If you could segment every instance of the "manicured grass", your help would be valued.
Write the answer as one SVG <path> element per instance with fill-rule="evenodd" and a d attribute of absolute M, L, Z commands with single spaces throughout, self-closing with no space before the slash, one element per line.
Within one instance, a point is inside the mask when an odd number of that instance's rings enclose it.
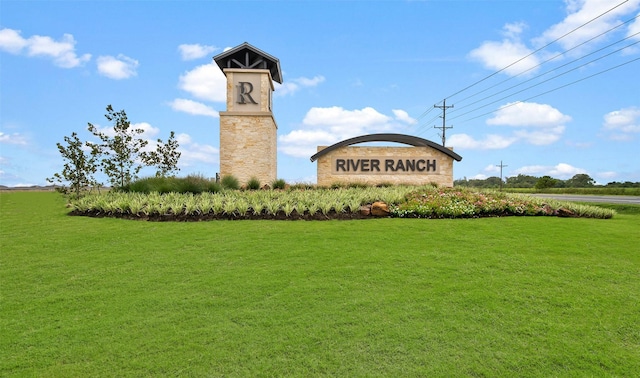
<path fill-rule="evenodd" d="M 640 215 L 640 205 L 628 204 L 613 204 L 603 203 L 583 202 L 582 204 L 591 206 L 595 206 L 601 208 L 613 210 L 620 214 Z"/>
<path fill-rule="evenodd" d="M 634 376 L 640 369 L 640 215 L 622 213 L 609 220 L 544 217 L 515 217 L 450 220 L 398 219 L 311 222 L 297 221 L 223 221 L 176 223 L 144 222 L 105 218 L 69 217 L 62 197 L 54 193 L 0 193 L 0 376 L 544 376 Z"/>
<path fill-rule="evenodd" d="M 640 188 L 601 187 L 579 188 L 547 188 L 543 189 L 529 188 L 505 188 L 502 189 L 507 192 L 518 193 L 542 193 L 565 194 L 592 195 L 617 195 L 640 196 Z"/>

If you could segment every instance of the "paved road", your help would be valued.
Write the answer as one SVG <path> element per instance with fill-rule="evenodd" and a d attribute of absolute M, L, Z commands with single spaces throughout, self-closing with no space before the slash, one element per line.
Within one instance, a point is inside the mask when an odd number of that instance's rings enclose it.
<path fill-rule="evenodd" d="M 558 200 L 580 202 L 598 202 L 620 204 L 627 204 L 640 205 L 640 196 L 617 196 L 587 195 L 559 194 L 530 194 L 533 196 L 545 198 L 550 198 Z"/>

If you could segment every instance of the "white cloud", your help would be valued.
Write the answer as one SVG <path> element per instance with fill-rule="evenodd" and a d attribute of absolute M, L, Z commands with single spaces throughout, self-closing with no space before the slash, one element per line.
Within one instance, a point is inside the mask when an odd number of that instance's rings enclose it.
<path fill-rule="evenodd" d="M 494 173 L 499 173 L 501 168 L 496 165 L 487 165 L 489 166 L 485 167 L 483 171 L 485 172 Z"/>
<path fill-rule="evenodd" d="M 186 61 L 191 60 L 198 59 L 206 56 L 220 49 L 214 46 L 195 44 L 182 44 L 178 46 L 178 47 L 182 60 Z"/>
<path fill-rule="evenodd" d="M 312 108 L 308 111 L 303 120 L 303 129 L 294 130 L 287 134 L 279 137 L 279 150 L 288 155 L 299 157 L 309 157 L 317 152 L 317 145 L 330 145 L 339 141 L 353 137 L 367 134 L 385 132 L 397 132 L 405 127 L 406 121 L 399 122 L 392 117 L 385 115 L 370 107 L 366 107 L 362 109 L 348 110 L 338 106 L 326 108 Z M 402 114 L 402 110 L 396 110 L 395 114 Z"/>
<path fill-rule="evenodd" d="M 7 28 L 0 30 L 0 49 L 13 54 L 18 54 L 28 45 L 28 41 L 21 36 L 19 31 L 11 29 Z"/>
<path fill-rule="evenodd" d="M 179 145 L 186 144 L 188 144 L 192 142 L 190 135 L 183 133 L 181 133 L 176 135 L 176 141 L 177 141 Z"/>
<path fill-rule="evenodd" d="M 459 149 L 483 150 L 500 149 L 507 148 L 517 141 L 517 137 L 507 137 L 493 134 L 485 136 L 483 140 L 475 140 L 472 136 L 465 134 L 453 134 L 447 138 L 447 145 Z"/>
<path fill-rule="evenodd" d="M 281 146 L 279 146 L 279 150 L 288 155 L 296 157 L 309 157 L 317 152 L 317 146 L 321 145 L 328 146 L 340 141 L 339 137 L 324 130 L 294 130 L 288 134 L 280 136 L 279 139 Z"/>
<path fill-rule="evenodd" d="M 146 122 L 142 122 L 138 123 L 130 123 L 130 130 L 141 129 L 143 133 L 138 134 L 137 138 L 144 139 L 148 140 L 157 136 L 160 130 Z M 101 126 L 95 125 L 97 131 L 110 137 L 114 137 L 116 134 L 113 126 Z"/>
<path fill-rule="evenodd" d="M 175 99 L 169 104 L 173 110 L 183 112 L 194 115 L 199 115 L 206 116 L 214 118 L 219 118 L 219 113 L 212 108 L 202 103 L 191 100 L 185 99 Z"/>
<path fill-rule="evenodd" d="M 189 93 L 198 99 L 215 102 L 226 102 L 226 77 L 216 64 L 211 63 L 199 66 L 181 76 L 180 75 L 178 87 L 183 90 Z"/>
<path fill-rule="evenodd" d="M 97 58 L 98 72 L 102 75 L 117 80 L 130 78 L 137 75 L 136 70 L 139 64 L 138 61 L 121 54 L 116 57 L 110 56 L 101 56 Z"/>
<path fill-rule="evenodd" d="M 113 137 L 115 136 L 115 132 L 113 127 L 109 126 L 106 126 L 104 127 L 94 124 L 95 128 L 96 128 L 97 132 L 107 135 L 109 137 Z"/>
<path fill-rule="evenodd" d="M 516 41 L 520 40 L 520 36 L 524 30 L 528 27 L 524 22 L 518 22 L 514 23 L 509 23 L 504 25 L 503 30 L 503 35 L 508 39 Z"/>
<path fill-rule="evenodd" d="M 555 142 L 559 140 L 565 130 L 564 124 L 573 120 L 570 116 L 565 115 L 558 110 L 549 105 L 530 102 L 508 103 L 496 111 L 493 117 L 487 120 L 487 125 L 495 125 L 517 127 L 518 129 L 513 134 L 516 139 L 535 145 L 547 145 Z"/>
<path fill-rule="evenodd" d="M 144 122 L 139 122 L 141 123 L 131 123 L 131 128 L 134 129 L 140 129 L 143 131 L 140 135 L 143 139 L 147 139 L 154 138 L 158 135 L 160 130 L 157 128 L 152 126 L 148 123 Z"/>
<path fill-rule="evenodd" d="M 471 58 L 482 63 L 486 68 L 494 70 L 500 70 L 505 68 L 504 72 L 510 75 L 516 75 L 533 68 L 541 62 L 534 55 L 528 56 L 533 51 L 520 41 L 520 34 L 523 30 L 524 24 L 519 23 L 517 24 L 508 24 L 504 26 L 503 31 L 505 38 L 501 41 L 484 41 L 481 46 L 471 51 L 469 55 Z M 519 63 L 512 64 L 517 61 Z"/>
<path fill-rule="evenodd" d="M 325 81 L 325 77 L 319 75 L 310 79 L 308 78 L 302 77 L 285 81 L 284 84 L 274 83 L 275 95 L 282 96 L 295 93 L 302 88 L 314 87 L 321 83 Z"/>
<path fill-rule="evenodd" d="M 557 142 L 561 137 L 564 132 L 565 128 L 564 126 L 555 126 L 557 127 L 547 128 L 541 131 L 536 131 L 518 130 L 513 134 L 520 139 L 525 141 L 533 145 L 548 145 Z"/>
<path fill-rule="evenodd" d="M 628 38 L 634 35 L 633 39 L 640 39 L 640 29 L 640 17 L 639 17 L 630 25 L 627 34 Z M 640 16 L 640 13 L 637 15 Z"/>
<path fill-rule="evenodd" d="M 410 117 L 406 111 L 399 109 L 393 109 L 392 112 L 394 113 L 396 120 L 409 124 L 414 124 L 417 122 L 414 118 Z"/>
<path fill-rule="evenodd" d="M 563 114 L 558 110 L 546 104 L 540 104 L 532 102 L 518 102 L 516 103 L 508 103 L 496 111 L 493 118 L 487 120 L 487 124 L 492 125 L 500 125 L 520 127 L 555 127 L 559 125 L 563 125 L 571 120 L 571 117 Z"/>
<path fill-rule="evenodd" d="M 182 167 L 186 167 L 190 166 L 194 163 L 200 162 L 209 163 L 219 163 L 219 149 L 212 146 L 193 142 L 191 136 L 187 134 L 182 133 L 175 136 L 179 146 L 178 150 L 181 154 L 179 165 Z"/>
<path fill-rule="evenodd" d="M 607 0 L 566 0 L 567 8 L 567 15 L 564 20 L 552 26 L 548 29 L 538 38 L 534 40 L 535 45 L 542 46 L 563 36 L 557 43 L 565 49 L 571 48 L 602 33 L 618 24 L 621 16 L 627 15 L 637 10 L 640 5 L 640 0 L 630 0 L 611 11 L 599 17 L 597 17 L 606 12 L 621 2 L 614 2 Z M 577 31 L 570 32 L 579 27 L 580 27 Z"/>
<path fill-rule="evenodd" d="M 327 145 L 335 143 L 340 140 L 334 135 L 326 131 L 320 130 L 294 130 L 288 134 L 280 137 L 280 141 L 285 143 L 292 144 L 300 144 L 304 143 L 312 138 L 319 145 Z"/>
<path fill-rule="evenodd" d="M 386 125 L 391 121 L 391 117 L 382 114 L 370 107 L 366 107 L 360 110 L 347 110 L 341 107 L 333 106 L 335 107 L 324 108 L 314 107 L 309 110 L 305 116 L 303 123 L 310 126 L 319 126 L 331 128 L 331 130 L 343 132 L 351 128 L 359 129 Z"/>
<path fill-rule="evenodd" d="M 516 75 L 535 67 L 541 62 L 537 55 L 528 56 L 532 52 L 554 41 L 550 48 L 558 46 L 563 50 L 571 49 L 607 31 L 620 23 L 620 18 L 631 14 L 640 8 L 640 0 L 629 0 L 608 13 L 603 14 L 621 2 L 613 2 L 609 0 L 565 0 L 567 15 L 562 21 L 550 27 L 540 35 L 527 42 L 520 40 L 526 25 L 519 23 L 506 24 L 503 28 L 503 39 L 499 41 L 484 41 L 480 46 L 469 53 L 469 57 L 480 62 L 488 69 L 499 70 L 505 68 L 503 72 L 509 75 Z M 615 33 L 609 33 L 571 52 L 575 54 L 583 54 L 589 45 L 605 39 Z M 628 36 L 640 30 L 640 20 L 630 25 L 627 32 Z M 507 68 L 506 67 L 523 58 L 523 60 Z M 550 53 L 540 52 L 545 55 Z"/>
<path fill-rule="evenodd" d="M 493 117 L 487 120 L 487 124 L 492 125 L 516 128 L 510 136 L 491 134 L 479 139 L 467 134 L 455 134 L 448 137 L 447 144 L 456 148 L 481 150 L 506 148 L 517 142 L 523 142 L 535 145 L 546 145 L 559 141 L 565 130 L 565 123 L 571 121 L 571 117 L 563 114 L 558 110 L 546 104 L 519 102 L 508 104 L 496 111 Z"/>
<path fill-rule="evenodd" d="M 607 131 L 611 132 L 610 138 L 617 140 L 630 140 L 634 138 L 631 134 L 640 133 L 640 107 L 633 107 L 625 108 L 607 113 L 604 117 L 604 121 L 603 128 Z"/>
<path fill-rule="evenodd" d="M 324 82 L 325 80 L 324 76 L 319 75 L 310 79 L 308 78 L 302 77 L 295 79 L 294 80 L 304 87 L 312 87 L 316 86 L 320 83 Z"/>
<path fill-rule="evenodd" d="M 555 178 L 564 179 L 568 179 L 572 177 L 577 174 L 585 174 L 588 172 L 581 168 L 574 167 L 568 164 L 564 163 L 560 163 L 555 166 L 547 166 L 537 165 L 527 166 L 519 168 L 514 171 L 514 175 L 522 174 L 526 175 L 541 176 L 547 175 Z"/>
<path fill-rule="evenodd" d="M 5 28 L 0 31 L 0 49 L 13 54 L 20 54 L 24 52 L 27 56 L 36 57 L 44 57 L 52 59 L 55 65 L 62 68 L 73 68 L 81 65 L 90 60 L 91 54 L 84 54 L 79 57 L 76 53 L 75 48 L 76 42 L 74 38 L 71 34 L 64 34 L 59 42 L 48 36 L 41 36 L 37 35 L 27 38 L 22 37 L 19 30 Z"/>
<path fill-rule="evenodd" d="M 9 134 L 3 133 L 5 132 L 0 132 L 0 143 L 18 145 L 26 145 L 28 144 L 27 139 L 26 137 L 18 133 Z"/>

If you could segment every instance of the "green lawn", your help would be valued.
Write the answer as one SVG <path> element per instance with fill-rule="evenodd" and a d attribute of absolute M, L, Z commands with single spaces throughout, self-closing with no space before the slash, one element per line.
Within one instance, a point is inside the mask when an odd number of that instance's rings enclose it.
<path fill-rule="evenodd" d="M 640 370 L 640 214 L 622 213 L 608 220 L 543 217 L 518 217 L 451 220 L 381 219 L 354 221 L 228 221 L 165 223 L 66 216 L 65 200 L 56 193 L 0 193 L 0 376 L 195 376 L 635 376 Z"/>

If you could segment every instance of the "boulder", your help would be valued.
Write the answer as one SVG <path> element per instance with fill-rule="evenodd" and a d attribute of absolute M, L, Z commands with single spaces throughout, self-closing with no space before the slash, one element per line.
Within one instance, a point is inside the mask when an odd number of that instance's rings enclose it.
<path fill-rule="evenodd" d="M 557 216 L 560 217 L 576 217 L 575 213 L 573 211 L 563 208 L 561 208 L 557 210 Z"/>
<path fill-rule="evenodd" d="M 389 216 L 390 212 L 389 207 L 385 202 L 379 201 L 378 202 L 374 202 L 371 206 L 371 215 L 379 217 L 382 217 Z"/>
<path fill-rule="evenodd" d="M 550 205 L 546 204 L 544 204 L 542 208 L 543 213 L 546 215 L 555 215 L 555 211 L 554 210 Z"/>

